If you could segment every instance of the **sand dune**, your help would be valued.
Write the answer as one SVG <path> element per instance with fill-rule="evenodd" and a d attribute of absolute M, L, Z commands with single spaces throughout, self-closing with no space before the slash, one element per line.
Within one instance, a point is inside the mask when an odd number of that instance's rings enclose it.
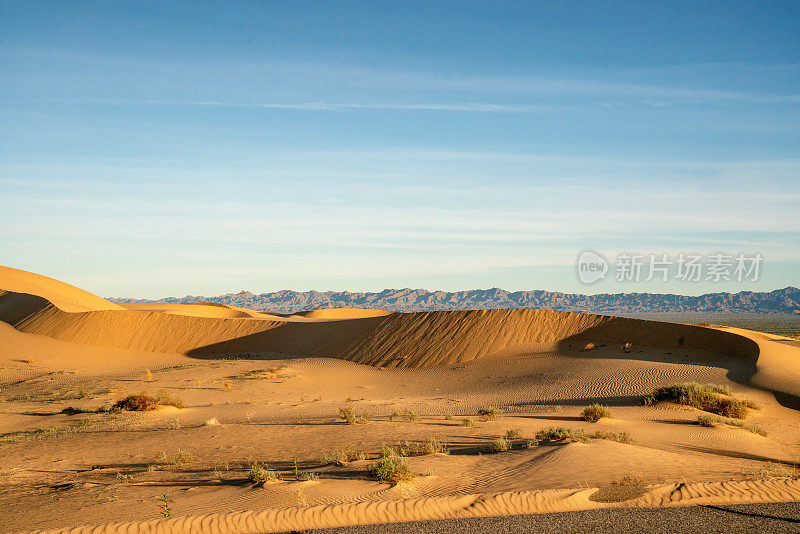
<path fill-rule="evenodd" d="M 47 300 L 65 312 L 78 312 L 98 310 L 120 310 L 124 308 L 86 291 L 60 281 L 44 276 L 29 272 L 8 267 L 0 266 L 0 289 L 11 292 L 28 294 L 37 296 Z"/>
<path fill-rule="evenodd" d="M 71 286 L 17 270 L 0 270 L 0 329 L 0 380 L 5 404 L 0 403 L 0 451 L 5 459 L 0 471 L 0 530 L 28 530 L 86 524 L 104 526 L 58 530 L 62 532 L 179 531 L 255 532 L 443 517 L 541 512 L 616 506 L 645 506 L 790 500 L 800 498 L 793 464 L 800 454 L 795 431 L 800 425 L 800 348 L 787 339 L 738 329 L 684 325 L 544 310 L 495 310 L 407 313 L 352 309 L 315 311 L 285 316 L 220 305 L 137 304 L 117 306 Z M 642 406 L 642 396 L 659 386 L 685 381 L 719 384 L 760 405 L 743 424 L 762 428 L 767 436 L 723 423 L 705 428 L 697 424 L 698 410 L 677 405 Z M 387 443 L 433 437 L 449 442 L 452 455 L 434 454 L 407 459 L 419 478 L 396 486 L 374 481 L 365 472 Z M 485 444 L 515 428 L 525 439 L 550 426 L 578 427 L 588 432 L 630 433 L 632 443 L 592 438 L 588 443 L 546 442 L 499 454 L 480 454 Z M 140 413 L 95 412 L 124 396 L 164 391 L 183 400 L 185 408 Z M 282 472 L 283 481 L 256 488 L 247 481 L 251 462 L 261 461 Z M 596 401 L 611 407 L 614 416 L 590 425 L 579 416 L 582 408 Z M 365 457 L 338 465 L 320 461 L 324 451 L 361 450 Z M 337 420 L 343 406 L 367 414 L 370 424 L 346 425 Z M 158 520 L 157 501 L 166 492 L 174 501 L 176 519 Z M 294 458 L 319 475 L 319 481 L 294 481 Z M 488 406 L 503 407 L 505 417 L 483 421 L 477 412 Z M 628 498 L 598 502 L 595 491 L 618 493 L 622 487 Z M 192 454 L 191 467 L 168 460 L 177 450 Z M 637 481 L 631 487 L 617 483 L 626 477 Z"/>

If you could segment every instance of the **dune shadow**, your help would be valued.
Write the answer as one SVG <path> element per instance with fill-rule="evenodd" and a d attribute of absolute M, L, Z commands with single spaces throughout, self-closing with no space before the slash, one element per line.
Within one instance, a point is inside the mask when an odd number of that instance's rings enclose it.
<path fill-rule="evenodd" d="M 680 448 L 691 451 L 733 458 L 751 460 L 778 464 L 791 467 L 795 467 L 797 462 L 777 459 L 760 455 L 738 451 L 734 451 L 710 447 L 703 447 L 697 446 L 685 445 Z"/>
<path fill-rule="evenodd" d="M 591 397 L 579 397 L 564 399 L 547 399 L 537 400 L 535 404 L 543 406 L 587 406 L 593 404 L 601 404 L 609 406 L 632 406 L 641 405 L 643 397 L 639 395 L 624 395 L 622 396 L 609 396 L 601 397 L 597 396 Z M 528 401 L 518 403 L 510 403 L 509 406 L 518 406 L 522 407 L 531 405 Z M 546 418 L 555 419 L 555 417 L 542 417 Z"/>
<path fill-rule="evenodd" d="M 680 363 L 689 365 L 718 366 L 726 369 L 728 378 L 738 383 L 747 384 L 756 372 L 756 363 L 759 353 L 758 343 L 737 334 L 691 325 L 614 317 L 566 338 L 558 342 L 558 349 L 575 351 L 577 347 L 585 347 L 586 343 L 601 342 L 607 344 L 617 344 L 621 349 L 614 357 L 635 359 L 658 362 L 669 361 L 671 356 Z M 686 358 L 676 354 L 667 354 L 657 357 L 646 352 L 636 352 L 636 346 L 641 347 L 662 348 L 666 350 L 689 349 L 712 354 L 717 357 Z M 584 357 L 596 357 L 598 351 L 602 351 L 603 347 L 577 354 Z M 631 352 L 621 350 L 626 343 L 633 344 Z"/>

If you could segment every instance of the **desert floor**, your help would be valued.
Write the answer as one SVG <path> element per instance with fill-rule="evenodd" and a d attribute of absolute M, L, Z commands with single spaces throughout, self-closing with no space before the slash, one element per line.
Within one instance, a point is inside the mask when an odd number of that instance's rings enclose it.
<path fill-rule="evenodd" d="M 165 500 L 172 516 L 220 517 L 244 510 L 292 510 L 293 517 L 307 513 L 318 519 L 308 527 L 448 516 L 449 510 L 481 509 L 480 515 L 589 508 L 624 503 L 652 506 L 688 502 L 755 502 L 800 500 L 800 414 L 785 384 L 795 384 L 800 350 L 792 340 L 736 330 L 736 335 L 750 336 L 762 349 L 754 370 L 752 360 L 698 349 L 600 343 L 588 352 L 582 342 L 534 342 L 462 363 L 404 368 L 373 366 L 335 358 L 284 356 L 263 352 L 210 357 L 83 344 L 34 333 L 0 322 L 0 531 L 18 531 L 160 519 Z M 721 423 L 708 427 L 698 425 L 699 410 L 667 402 L 644 406 L 641 399 L 659 386 L 688 381 L 728 386 L 735 396 L 759 403 L 744 421 L 766 434 Z M 448 444 L 449 452 L 407 458 L 417 478 L 395 485 L 372 480 L 368 471 L 385 446 L 433 437 Z M 126 395 L 164 392 L 183 402 L 185 408 L 165 407 L 148 412 L 102 411 Z M 552 441 L 529 442 L 541 430 L 555 425 L 613 436 L 584 442 Z M 247 479 L 254 462 L 274 469 L 280 480 L 260 485 Z M 590 424 L 579 415 L 591 403 L 607 404 L 613 416 Z M 485 447 L 514 428 L 519 431 L 509 452 L 488 453 Z M 352 425 L 339 418 L 340 409 L 349 407 L 367 420 Z M 331 462 L 342 450 L 364 459 Z M 500 407 L 502 414 L 482 418 L 480 410 Z M 317 479 L 298 481 L 297 473 L 314 473 Z M 629 443 L 614 441 L 623 432 L 631 438 Z M 319 519 L 321 514 L 339 514 L 337 520 Z M 527 504 L 512 502 L 521 495 Z"/>

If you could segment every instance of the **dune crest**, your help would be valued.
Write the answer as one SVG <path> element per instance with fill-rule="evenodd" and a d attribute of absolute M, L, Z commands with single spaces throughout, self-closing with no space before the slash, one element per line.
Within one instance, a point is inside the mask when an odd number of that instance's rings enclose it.
<path fill-rule="evenodd" d="M 0 266 L 0 289 L 11 292 L 30 294 L 38 296 L 47 300 L 65 312 L 77 312 L 107 310 L 123 310 L 124 308 L 98 296 L 69 284 L 38 274 L 9 267 Z"/>

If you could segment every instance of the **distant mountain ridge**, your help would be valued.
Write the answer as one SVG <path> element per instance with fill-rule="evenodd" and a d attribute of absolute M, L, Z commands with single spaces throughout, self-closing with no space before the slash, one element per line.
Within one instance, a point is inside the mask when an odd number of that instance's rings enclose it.
<path fill-rule="evenodd" d="M 791 287 L 767 292 L 712 293 L 698 296 L 650 293 L 627 293 L 588 295 L 551 292 L 540 290 L 509 292 L 498 288 L 452 292 L 411 289 L 388 289 L 378 292 L 323 292 L 315 291 L 299 292 L 288 290 L 258 294 L 246 291 L 212 297 L 190 296 L 179 298 L 171 297 L 155 300 L 124 298 L 110 298 L 111 302 L 217 303 L 279 313 L 288 313 L 325 308 L 368 308 L 402 312 L 452 310 L 518 308 L 536 308 L 567 311 L 603 313 L 654 313 L 677 312 L 788 314 L 800 314 L 800 289 Z"/>

